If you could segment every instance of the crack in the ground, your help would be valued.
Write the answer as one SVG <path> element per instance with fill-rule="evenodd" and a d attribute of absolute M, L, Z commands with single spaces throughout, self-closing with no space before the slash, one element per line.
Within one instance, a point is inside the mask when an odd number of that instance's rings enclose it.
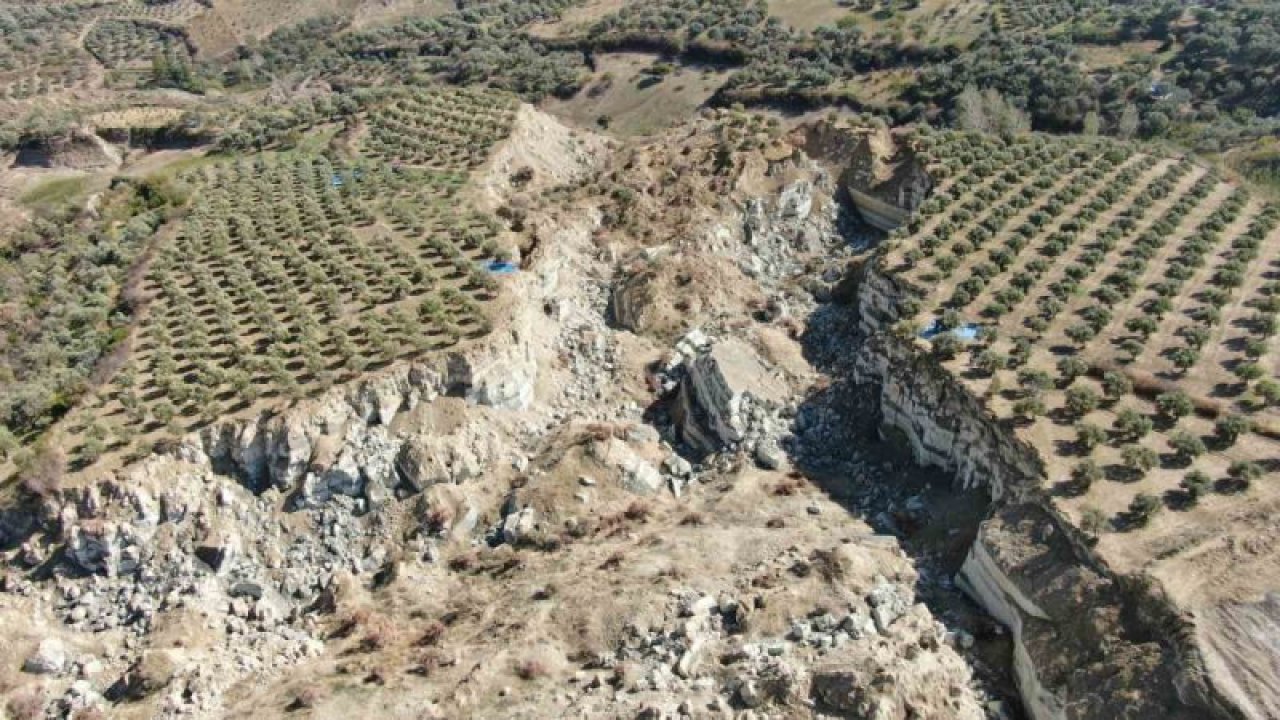
<path fill-rule="evenodd" d="M 798 404 L 792 435 L 786 448 L 794 466 L 831 498 L 879 532 L 895 536 L 918 570 L 917 596 L 940 622 L 963 639 L 959 648 L 983 690 L 1000 701 L 1005 717 L 1015 720 L 1023 717 L 1012 673 L 1012 643 L 1002 628 L 956 586 L 954 580 L 991 502 L 981 490 L 960 490 L 946 471 L 916 465 L 908 449 L 881 435 L 877 386 L 854 382 L 853 359 L 862 340 L 855 307 L 830 301 L 815 308 L 800 340 L 806 359 L 826 380 Z"/>

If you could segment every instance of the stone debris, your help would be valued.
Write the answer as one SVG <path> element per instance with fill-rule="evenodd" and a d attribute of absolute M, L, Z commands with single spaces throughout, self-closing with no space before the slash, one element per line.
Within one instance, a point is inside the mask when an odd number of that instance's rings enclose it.
<path fill-rule="evenodd" d="M 508 544 L 515 545 L 530 537 L 537 527 L 536 512 L 533 507 L 526 507 L 518 511 L 511 513 L 504 518 L 501 528 L 502 540 Z"/>
<path fill-rule="evenodd" d="M 711 316 L 654 354 L 649 399 L 633 389 L 645 380 L 623 330 L 608 326 L 610 301 L 619 310 L 611 249 L 596 242 L 600 210 L 587 207 L 537 230 L 557 246 L 518 276 L 509 334 L 438 360 L 397 366 L 272 417 L 228 420 L 185 439 L 177 449 L 47 500 L 33 538 L 16 545 L 0 590 L 60 624 L 59 633 L 95 654 L 78 657 L 56 637 L 44 638 L 22 668 L 58 682 L 49 710 L 59 717 L 128 700 L 152 718 L 225 717 L 230 688 L 267 684 L 318 657 L 356 673 L 371 692 L 385 678 L 339 652 L 333 632 L 353 596 L 368 598 L 401 576 L 438 581 L 411 588 L 425 605 L 466 592 L 573 542 L 582 574 L 618 572 L 611 594 L 659 605 L 652 613 L 611 617 L 606 650 L 587 657 L 555 647 L 554 661 L 522 664 L 528 682 L 493 676 L 497 662 L 476 664 L 477 695 L 525 705 L 522 717 L 792 717 L 815 708 L 883 720 L 978 720 L 988 699 L 955 649 L 974 645 L 974 636 L 944 629 L 915 598 L 916 576 L 890 536 L 842 546 L 861 554 L 857 571 L 836 581 L 814 571 L 815 542 L 849 517 L 814 497 L 744 496 L 752 506 L 751 542 L 716 526 L 716 497 L 732 507 L 749 471 L 779 483 L 792 466 L 826 467 L 870 483 L 892 471 L 867 465 L 843 430 L 850 419 L 833 405 L 797 406 L 798 382 L 759 339 Z M 807 251 L 836 255 L 831 179 L 815 165 L 797 161 L 773 197 L 752 198 L 706 228 L 708 255 L 733 258 L 768 298 L 761 311 L 772 321 L 807 316 L 815 299 L 783 287 Z M 760 563 L 732 564 L 712 577 L 681 559 L 696 550 L 719 549 L 732 558 L 776 527 L 766 515 L 778 515 L 795 534 L 795 545 Z M 517 594 L 561 623 L 567 583 L 527 575 Z M 455 645 L 437 655 L 422 652 L 422 673 L 479 662 L 472 649 Z M 460 716 L 441 697 L 408 711 L 414 717 Z M 0 540 L 27 536 L 32 529 L 7 516 L 0 525 Z M 653 547 L 648 563 L 629 569 L 629 555 Z M 39 564 L 54 567 L 48 582 L 24 573 Z M 619 547 L 598 558 L 590 550 L 607 541 Z M 653 263 L 684 251 L 646 251 Z"/>
<path fill-rule="evenodd" d="M 62 673 L 68 662 L 67 651 L 62 641 L 56 638 L 49 638 L 40 642 L 34 653 L 27 658 L 23 665 L 23 671 L 28 673 L 42 675 L 54 675 Z"/>

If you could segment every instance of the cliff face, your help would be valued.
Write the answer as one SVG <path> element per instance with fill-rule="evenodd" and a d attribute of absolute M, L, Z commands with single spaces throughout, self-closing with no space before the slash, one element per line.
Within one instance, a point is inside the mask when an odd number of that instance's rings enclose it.
<path fill-rule="evenodd" d="M 1030 488 L 1026 479 L 1043 476 L 1043 464 L 1034 450 L 1003 430 L 982 404 L 910 342 L 887 333 L 872 335 L 860 352 L 856 366 L 861 374 L 857 381 L 873 381 L 881 386 L 880 409 L 885 426 L 901 433 L 917 462 L 953 471 L 964 489 L 984 489 L 995 500 L 1018 497 Z"/>
<path fill-rule="evenodd" d="M 857 130 L 826 123 L 815 123 L 804 130 L 799 140 L 811 156 L 843 167 L 838 182 L 865 221 L 883 231 L 890 231 L 904 224 L 932 190 L 934 183 L 921 158 L 885 126 Z"/>
<path fill-rule="evenodd" d="M 1096 564 L 1073 530 L 1043 504 L 1028 502 L 1000 506 L 983 525 L 958 577 L 959 585 L 1011 631 L 1015 641 L 1014 670 L 1027 711 L 1036 720 L 1072 720 L 1088 718 L 1221 718 L 1238 716 L 1213 698 L 1184 618 L 1173 615 L 1158 591 L 1128 578 L 1116 577 Z"/>
<path fill-rule="evenodd" d="M 994 505 L 958 576 L 957 583 L 1011 632 L 1015 642 L 1014 669 L 1026 710 L 1036 720 L 1096 720 L 1115 718 L 1232 718 L 1245 716 L 1221 696 L 1205 669 L 1190 621 L 1144 578 L 1117 577 L 1093 551 L 1083 535 L 1056 510 L 1044 491 L 1045 468 L 1037 452 L 989 413 L 981 402 L 910 339 L 891 332 L 898 290 L 895 281 L 873 262 L 866 265 L 855 297 L 867 338 L 854 362 L 859 381 L 878 384 L 883 431 L 906 442 L 917 461 L 952 471 L 962 487 L 988 493 Z"/>

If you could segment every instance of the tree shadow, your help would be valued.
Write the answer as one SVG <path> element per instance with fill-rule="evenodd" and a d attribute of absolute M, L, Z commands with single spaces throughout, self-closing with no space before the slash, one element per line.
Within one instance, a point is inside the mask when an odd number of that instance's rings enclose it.
<path fill-rule="evenodd" d="M 1223 495 L 1238 495 L 1243 494 L 1251 488 L 1251 482 L 1245 479 L 1227 477 L 1218 479 L 1214 484 L 1214 491 Z"/>
<path fill-rule="evenodd" d="M 1113 463 L 1103 466 L 1104 477 L 1109 481 L 1127 484 L 1135 483 L 1141 480 L 1144 475 L 1140 472 L 1134 470 L 1120 464 Z"/>
<path fill-rule="evenodd" d="M 1163 493 L 1162 499 L 1166 507 L 1173 511 L 1180 512 L 1184 512 L 1194 507 L 1197 503 L 1190 493 L 1182 489 L 1170 489 Z"/>

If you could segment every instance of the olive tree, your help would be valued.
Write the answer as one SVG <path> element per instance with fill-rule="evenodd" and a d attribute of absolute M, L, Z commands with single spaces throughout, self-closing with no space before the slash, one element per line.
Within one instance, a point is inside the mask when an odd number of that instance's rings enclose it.
<path fill-rule="evenodd" d="M 1128 512 L 1130 520 L 1135 526 L 1142 527 L 1147 525 L 1150 521 L 1163 507 L 1161 500 L 1156 496 L 1148 493 L 1138 493 L 1129 505 Z"/>
<path fill-rule="evenodd" d="M 1186 474 L 1180 482 L 1180 486 L 1185 492 L 1190 503 L 1194 505 L 1199 501 L 1199 499 L 1208 493 L 1212 485 L 1212 480 L 1207 474 L 1199 470 L 1192 470 Z"/>
<path fill-rule="evenodd" d="M 1153 449 L 1140 445 L 1132 444 L 1124 447 L 1121 452 L 1122 462 L 1129 471 L 1140 478 L 1157 465 L 1158 457 Z"/>
<path fill-rule="evenodd" d="M 1194 410 L 1194 404 L 1190 397 L 1184 392 L 1176 390 L 1160 394 L 1156 399 L 1156 406 L 1162 416 L 1175 421 L 1191 414 Z"/>
<path fill-rule="evenodd" d="M 1153 423 L 1151 419 L 1131 408 L 1124 408 L 1118 412 L 1112 427 L 1122 438 L 1132 442 L 1140 439 L 1150 433 L 1153 428 Z"/>

